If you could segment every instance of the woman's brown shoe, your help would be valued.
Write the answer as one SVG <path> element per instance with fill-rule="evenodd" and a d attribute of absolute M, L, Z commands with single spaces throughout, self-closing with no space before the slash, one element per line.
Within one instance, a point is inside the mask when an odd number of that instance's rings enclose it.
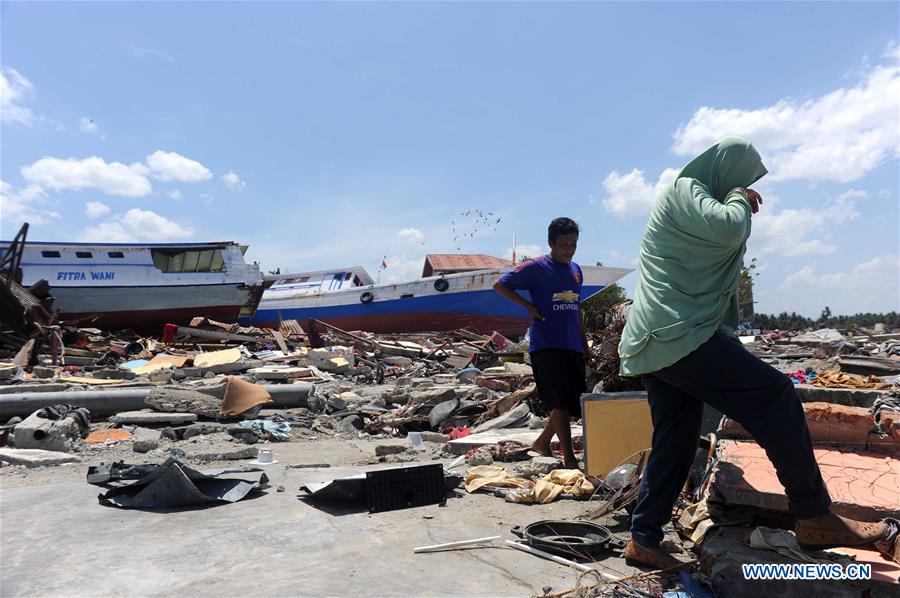
<path fill-rule="evenodd" d="M 645 547 L 631 540 L 627 545 L 624 551 L 626 563 L 631 566 L 646 566 L 651 567 L 656 570 L 670 569 L 687 566 L 691 564 L 680 561 L 661 548 L 651 548 Z"/>
<path fill-rule="evenodd" d="M 883 537 L 887 528 L 883 522 L 876 523 L 856 521 L 833 514 L 807 519 L 799 519 L 796 524 L 795 532 L 797 540 L 801 547 L 808 550 L 823 550 L 843 546 L 848 547 L 872 544 Z"/>

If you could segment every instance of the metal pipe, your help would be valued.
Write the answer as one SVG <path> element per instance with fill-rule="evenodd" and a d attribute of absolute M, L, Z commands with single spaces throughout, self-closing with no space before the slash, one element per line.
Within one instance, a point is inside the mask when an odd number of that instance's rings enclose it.
<path fill-rule="evenodd" d="M 418 547 L 414 548 L 414 553 L 422 553 L 436 551 L 462 547 L 466 547 L 483 543 L 492 542 L 501 538 L 502 537 L 498 535 L 468 540 Z"/>
<path fill-rule="evenodd" d="M 146 408 L 145 399 L 157 386 L 114 389 L 110 388 L 73 391 L 49 392 L 28 392 L 17 394 L 0 395 L 0 418 L 6 419 L 15 416 L 26 416 L 41 408 L 61 404 L 67 404 L 86 408 L 94 415 L 106 415 L 124 411 L 138 410 Z M 271 406 L 287 408 L 307 406 L 309 397 L 315 394 L 314 384 L 301 382 L 296 384 L 262 385 L 272 398 Z M 215 391 L 222 387 L 208 388 L 189 388 L 194 390 L 215 396 Z"/>
<path fill-rule="evenodd" d="M 514 548 L 555 562 L 569 567 L 573 567 L 583 572 L 589 572 L 593 571 L 593 568 L 552 554 L 508 539 L 505 543 Z"/>

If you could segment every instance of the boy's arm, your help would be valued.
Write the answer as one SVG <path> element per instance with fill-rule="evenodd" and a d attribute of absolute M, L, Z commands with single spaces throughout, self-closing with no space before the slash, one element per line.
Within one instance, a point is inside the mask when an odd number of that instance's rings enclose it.
<path fill-rule="evenodd" d="M 533 319 L 545 321 L 545 319 L 536 306 L 525 299 L 513 290 L 506 286 L 499 280 L 492 286 L 494 290 L 507 299 L 521 306 L 527 310 Z"/>

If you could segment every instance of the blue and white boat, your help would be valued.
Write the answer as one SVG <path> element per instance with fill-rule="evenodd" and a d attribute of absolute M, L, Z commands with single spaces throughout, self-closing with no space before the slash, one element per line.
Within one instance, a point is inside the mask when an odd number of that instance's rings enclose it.
<path fill-rule="evenodd" d="M 484 333 L 496 331 L 508 336 L 523 335 L 530 323 L 530 317 L 524 309 L 508 301 L 492 290 L 492 286 L 503 273 L 510 271 L 512 267 L 497 268 L 425 277 L 408 282 L 376 284 L 362 267 L 354 267 L 303 273 L 282 274 L 272 278 L 272 286 L 265 291 L 253 318 L 243 318 L 240 322 L 265 327 L 279 327 L 280 321 L 318 319 L 346 330 L 361 330 L 376 333 L 436 332 L 463 329 Z M 632 269 L 582 266 L 584 277 L 581 301 L 591 297 L 630 273 Z"/>

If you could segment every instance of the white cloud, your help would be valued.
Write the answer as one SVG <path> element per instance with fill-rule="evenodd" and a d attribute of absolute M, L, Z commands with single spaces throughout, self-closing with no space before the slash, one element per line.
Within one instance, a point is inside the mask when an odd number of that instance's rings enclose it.
<path fill-rule="evenodd" d="M 136 242 L 137 238 L 128 233 L 120 222 L 111 221 L 105 222 L 83 229 L 81 235 L 81 241 L 86 242 L 94 242 L 125 243 Z"/>
<path fill-rule="evenodd" d="M 221 176 L 221 180 L 225 185 L 228 188 L 232 190 L 238 190 L 243 189 L 246 185 L 234 171 L 230 171 Z"/>
<path fill-rule="evenodd" d="M 425 237 L 424 233 L 420 230 L 411 226 L 410 228 L 404 228 L 398 232 L 398 236 L 402 241 L 412 243 L 424 243 Z"/>
<path fill-rule="evenodd" d="M 193 235 L 193 230 L 189 227 L 184 227 L 151 211 L 134 208 L 126 212 L 122 218 L 122 222 L 133 234 L 138 235 L 143 239 L 164 241 L 182 239 Z"/>
<path fill-rule="evenodd" d="M 182 198 L 182 194 L 180 190 L 176 189 L 167 193 L 168 196 L 172 199 L 176 201 L 180 201 Z"/>
<path fill-rule="evenodd" d="M 199 162 L 188 158 L 177 153 L 158 150 L 147 157 L 146 164 L 149 169 L 149 174 L 158 180 L 167 181 L 199 182 L 208 180 L 212 178 L 212 173 L 203 165 Z"/>
<path fill-rule="evenodd" d="M 13 68 L 3 67 L 0 71 L 0 120 L 5 123 L 17 123 L 27 125 L 33 124 L 36 118 L 31 109 L 24 106 L 23 102 L 34 95 L 34 87 L 30 81 Z"/>
<path fill-rule="evenodd" d="M 900 156 L 900 63 L 894 43 L 886 54 L 887 63 L 871 67 L 855 86 L 839 88 L 820 97 L 801 100 L 786 97 L 770 106 L 752 110 L 704 107 L 698 109 L 686 125 L 681 126 L 675 133 L 673 149 L 678 155 L 691 156 L 699 154 L 725 135 L 738 135 L 751 140 L 761 153 L 770 173 L 767 177 L 768 181 L 798 179 L 825 180 L 849 182 L 859 178 L 888 160 Z"/>
<path fill-rule="evenodd" d="M 110 212 L 111 208 L 107 205 L 101 202 L 92 201 L 85 204 L 85 212 L 88 217 L 95 218 L 102 216 Z"/>
<path fill-rule="evenodd" d="M 623 219 L 628 217 L 646 215 L 652 208 L 659 193 L 674 181 L 678 171 L 670 168 L 663 171 L 654 185 L 648 184 L 641 170 L 635 169 L 628 173 L 622 175 L 617 171 L 612 171 L 604 180 L 602 185 L 607 195 L 602 200 L 603 206 L 610 212 Z"/>
<path fill-rule="evenodd" d="M 142 165 L 127 165 L 117 162 L 106 163 L 101 157 L 94 156 L 80 160 L 47 157 L 21 168 L 22 176 L 31 183 L 46 189 L 66 190 L 77 190 L 93 188 L 98 189 L 108 195 L 115 195 L 137 197 L 149 194 L 152 190 L 150 182 L 144 174 Z"/>
<path fill-rule="evenodd" d="M 858 264 L 850 270 L 819 274 L 814 267 L 808 265 L 787 276 L 779 287 L 783 299 L 789 301 L 801 313 L 817 313 L 827 304 L 835 314 L 848 314 L 864 312 L 883 312 L 900 310 L 900 257 L 894 254 L 876 256 L 869 260 Z"/>
<path fill-rule="evenodd" d="M 32 225 L 43 224 L 61 218 L 59 213 L 45 206 L 46 193 L 38 185 L 30 185 L 21 189 L 17 189 L 5 181 L 0 180 L 0 218 L 6 225 L 17 229 L 22 223 L 27 222 Z M 4 236 L 12 236 L 4 232 Z"/>
<path fill-rule="evenodd" d="M 831 228 L 855 219 L 860 215 L 856 207 L 857 201 L 867 197 L 867 192 L 851 189 L 834 198 L 826 201 L 824 207 L 810 208 L 790 208 L 775 212 L 773 208 L 781 202 L 775 195 L 763 194 L 764 203 L 760 212 L 753 217 L 751 242 L 751 254 L 777 254 L 785 256 L 821 255 L 836 252 L 837 246 L 822 241 L 819 237 L 827 233 Z"/>
<path fill-rule="evenodd" d="M 179 240 L 187 238 L 194 234 L 192 228 L 180 225 L 154 212 L 135 208 L 120 216 L 115 216 L 111 220 L 83 229 L 81 235 L 81 240 L 88 242 L 134 242 L 139 241 L 146 242 Z"/>
<path fill-rule="evenodd" d="M 93 120 L 83 116 L 80 120 L 79 127 L 80 132 L 92 134 L 98 132 L 98 126 Z"/>
<path fill-rule="evenodd" d="M 517 263 L 521 263 L 522 260 L 526 258 L 535 258 L 544 255 L 546 252 L 541 246 L 533 244 L 516 244 L 516 257 Z M 503 259 L 512 260 L 512 248 L 510 247 L 503 252 Z"/>
<path fill-rule="evenodd" d="M 405 255 L 397 255 L 386 258 L 387 267 L 382 274 L 382 282 L 395 283 L 408 281 L 420 278 L 424 265 L 424 255 L 417 258 L 410 259 Z"/>

